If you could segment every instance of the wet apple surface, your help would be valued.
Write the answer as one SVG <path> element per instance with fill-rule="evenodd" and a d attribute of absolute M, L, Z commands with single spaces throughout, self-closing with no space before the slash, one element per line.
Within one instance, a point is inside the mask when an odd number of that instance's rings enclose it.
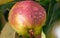
<path fill-rule="evenodd" d="M 38 32 L 38 31 L 35 30 L 40 30 L 45 23 L 46 20 L 46 12 L 45 9 L 40 4 L 33 1 L 21 1 L 21 2 L 18 2 L 12 7 L 12 9 L 10 10 L 10 12 L 9 12 L 9 18 L 8 18 L 9 22 L 13 28 L 19 33 L 23 35 L 25 31 L 25 33 L 27 33 L 27 29 L 34 29 L 34 31 Z M 40 31 L 39 32 L 40 32 Z"/>

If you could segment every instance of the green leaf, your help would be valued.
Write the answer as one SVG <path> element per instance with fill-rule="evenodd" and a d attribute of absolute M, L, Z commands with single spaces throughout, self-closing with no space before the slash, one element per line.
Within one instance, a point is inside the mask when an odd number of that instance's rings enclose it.
<path fill-rule="evenodd" d="M 0 6 L 1 9 L 0 10 L 2 10 L 2 11 L 7 9 L 8 7 L 9 9 L 17 2 L 12 1 L 14 2 L 11 2 L 4 4 Z"/>
<path fill-rule="evenodd" d="M 0 18 L 3 14 L 0 10 Z"/>
<path fill-rule="evenodd" d="M 1 5 L 0 6 L 0 33 L 4 25 L 3 24 L 1 20 L 2 19 L 2 15 L 3 17 L 5 12 L 6 14 L 5 10 L 11 9 L 11 7 L 16 3 L 15 2 L 11 2 Z M 5 15 L 6 20 L 7 18 L 9 17 Z"/>
<path fill-rule="evenodd" d="M 14 2 L 11 2 L 4 4 L 0 6 L 0 15 L 2 15 L 3 14 L 7 22 L 8 20 L 8 14 L 10 10 L 12 7 L 16 2 L 12 1 Z"/>
<path fill-rule="evenodd" d="M 60 14 L 60 3 L 56 3 L 54 7 L 53 12 L 54 16 L 53 14 L 54 20 L 60 20 L 60 16 L 59 18 Z"/>
<path fill-rule="evenodd" d="M 49 14 L 50 16 L 50 20 L 46 22 L 48 22 L 48 24 L 46 24 L 45 28 L 44 26 L 44 31 L 47 37 L 48 38 L 53 38 L 54 36 L 54 34 L 53 36 L 51 32 L 54 26 L 53 23 L 54 25 L 55 21 L 60 20 L 60 3 L 56 3 L 53 8 L 51 12 L 50 10 L 51 15 Z M 51 36 L 50 37 L 50 35 L 51 35 Z"/>
<path fill-rule="evenodd" d="M 49 4 L 47 11 L 46 9 L 47 13 L 47 18 L 45 26 L 43 28 L 44 33 L 47 34 L 48 33 L 50 28 L 51 28 L 51 24 L 53 23 L 52 20 L 53 16 L 52 18 L 53 12 L 53 8 L 56 2 L 57 1 L 51 0 Z"/>
<path fill-rule="evenodd" d="M 40 3 L 41 5 L 46 6 L 48 3 L 49 5 L 50 0 L 34 0 Z"/>

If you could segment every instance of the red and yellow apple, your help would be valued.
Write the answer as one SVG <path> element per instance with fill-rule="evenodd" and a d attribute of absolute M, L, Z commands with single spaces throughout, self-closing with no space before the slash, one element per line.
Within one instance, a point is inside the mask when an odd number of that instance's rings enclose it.
<path fill-rule="evenodd" d="M 9 22 L 11 25 L 16 31 L 18 33 L 22 35 L 26 34 L 27 32 L 28 34 L 28 30 L 32 29 L 33 30 L 35 35 L 39 34 L 43 25 L 45 24 L 46 18 L 46 11 L 45 10 L 40 4 L 33 1 L 20 1 L 22 2 L 17 2 L 12 8 L 9 13 L 9 17 L 8 18 Z"/>

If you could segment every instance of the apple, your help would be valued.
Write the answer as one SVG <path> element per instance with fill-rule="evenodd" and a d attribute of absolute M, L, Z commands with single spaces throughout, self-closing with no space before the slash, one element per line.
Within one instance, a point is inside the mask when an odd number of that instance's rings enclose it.
<path fill-rule="evenodd" d="M 9 20 L 9 24 L 14 28 L 12 29 L 15 29 L 18 34 L 25 35 L 30 32 L 33 31 L 32 34 L 37 35 L 40 33 L 42 28 L 45 23 L 46 19 L 46 11 L 45 10 L 40 4 L 33 1 L 20 1 L 22 2 L 17 2 L 12 8 L 9 13 L 8 20 Z"/>

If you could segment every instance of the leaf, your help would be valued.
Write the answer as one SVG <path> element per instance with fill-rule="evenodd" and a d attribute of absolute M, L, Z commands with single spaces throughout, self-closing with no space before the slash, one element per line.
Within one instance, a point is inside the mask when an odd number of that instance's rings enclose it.
<path fill-rule="evenodd" d="M 52 18 L 53 12 L 53 8 L 56 2 L 57 1 L 51 0 L 51 3 L 50 1 L 47 11 L 46 9 L 47 13 L 47 18 L 45 26 L 43 28 L 44 33 L 45 33 L 46 35 L 51 27 L 52 22 L 53 24 L 52 20 L 53 16 Z"/>
<path fill-rule="evenodd" d="M 46 6 L 47 6 L 48 3 L 49 5 L 50 0 L 34 0 L 40 3 L 41 5 Z"/>
<path fill-rule="evenodd" d="M 60 16 L 59 18 L 60 14 L 60 3 L 56 3 L 54 7 L 53 12 L 54 16 L 53 14 L 54 20 L 60 20 Z"/>
<path fill-rule="evenodd" d="M 53 8 L 53 10 L 52 10 L 52 14 L 50 15 L 51 16 L 50 20 L 46 22 L 48 22 L 48 24 L 46 24 L 46 26 L 44 27 L 44 31 L 47 37 L 47 38 L 51 38 L 54 37 L 53 35 L 50 36 L 52 30 L 54 26 L 53 24 L 55 23 L 55 21 L 60 20 L 60 3 L 56 3 Z M 50 36 L 50 37 L 49 36 Z"/>
<path fill-rule="evenodd" d="M 9 3 L 1 5 L 0 7 L 1 9 L 0 10 L 2 10 L 2 11 L 8 8 L 10 8 L 17 2 L 9 2 Z"/>
<path fill-rule="evenodd" d="M 0 10 L 0 18 L 3 14 Z"/>
<path fill-rule="evenodd" d="M 5 12 L 6 14 L 5 9 L 6 11 L 8 7 L 10 9 L 13 5 L 15 2 L 9 2 L 9 3 L 1 5 L 0 6 L 0 33 L 4 25 L 2 22 L 2 15 L 3 17 Z M 8 16 L 5 15 L 5 16 L 8 20 Z"/>
<path fill-rule="evenodd" d="M 14 0 L 0 0 L 0 5 L 5 4 L 12 1 Z"/>
<path fill-rule="evenodd" d="M 1 5 L 0 8 L 0 15 L 2 15 L 3 14 L 7 22 L 8 20 L 8 14 L 10 10 L 12 7 L 16 2 L 9 2 L 9 3 Z"/>
<path fill-rule="evenodd" d="M 50 23 L 48 26 L 50 27 L 46 29 L 49 29 L 47 31 L 49 32 L 46 32 L 46 34 L 47 38 L 55 38 L 56 37 L 53 32 L 53 28 L 56 29 L 53 27 L 58 27 L 58 22 L 56 21 L 60 20 L 60 3 L 56 3 L 54 6 L 52 15 L 49 23 Z M 50 25 L 51 26 L 49 26 L 49 25 Z"/>

